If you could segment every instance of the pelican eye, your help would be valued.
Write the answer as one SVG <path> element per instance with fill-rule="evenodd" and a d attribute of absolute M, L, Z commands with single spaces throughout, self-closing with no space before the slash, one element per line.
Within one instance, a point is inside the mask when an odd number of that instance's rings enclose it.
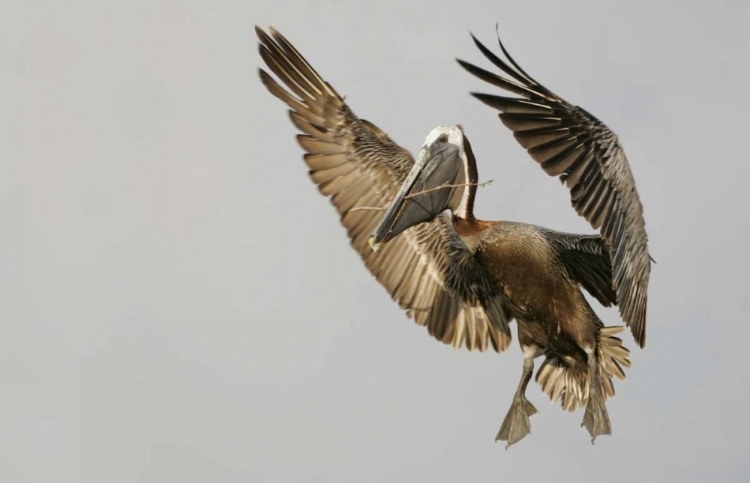
<path fill-rule="evenodd" d="M 448 137 L 446 134 L 442 134 L 437 140 L 439 143 L 444 144 L 448 142 Z"/>

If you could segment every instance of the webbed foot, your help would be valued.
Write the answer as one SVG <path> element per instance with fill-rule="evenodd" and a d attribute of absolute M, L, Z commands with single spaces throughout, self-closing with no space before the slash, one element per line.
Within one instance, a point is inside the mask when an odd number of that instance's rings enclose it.
<path fill-rule="evenodd" d="M 524 395 L 514 397 L 513 402 L 506 416 L 496 437 L 496 441 L 501 440 L 506 442 L 506 449 L 519 441 L 529 434 L 531 429 L 529 417 L 538 412 L 536 408 L 530 403 Z"/>
<path fill-rule="evenodd" d="M 581 426 L 586 427 L 591 437 L 592 445 L 598 435 L 611 435 L 611 425 L 607 410 L 604 402 L 605 398 L 601 390 L 600 382 L 596 381 L 592 387 Z"/>

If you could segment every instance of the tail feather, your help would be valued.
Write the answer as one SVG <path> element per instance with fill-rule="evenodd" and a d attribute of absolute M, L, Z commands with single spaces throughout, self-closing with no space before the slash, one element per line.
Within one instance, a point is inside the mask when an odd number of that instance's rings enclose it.
<path fill-rule="evenodd" d="M 588 400 L 589 384 L 588 372 L 585 364 L 576 363 L 570 364 L 554 354 L 548 354 L 536 375 L 536 381 L 541 386 L 543 393 L 549 397 L 553 403 L 562 397 L 561 404 L 564 410 L 575 411 L 579 405 L 583 405 Z"/>
<path fill-rule="evenodd" d="M 611 381 L 612 375 L 624 381 L 626 377 L 622 366 L 629 368 L 631 367 L 631 363 L 629 359 L 630 351 L 622 345 L 622 340 L 614 335 L 623 331 L 625 327 L 619 326 L 614 326 L 610 327 L 603 327 L 599 330 L 598 335 L 597 353 L 600 365 L 600 369 L 605 380 Z M 614 395 L 614 388 L 611 393 Z"/>
<path fill-rule="evenodd" d="M 562 409 L 573 412 L 580 406 L 585 406 L 588 401 L 589 393 L 589 382 L 588 365 L 580 362 L 568 362 L 554 354 L 549 353 L 537 372 L 536 381 L 541 386 L 543 393 L 549 397 L 554 404 L 560 398 Z M 623 367 L 632 367 L 629 358 L 630 351 L 622 345 L 622 340 L 614 336 L 625 329 L 620 326 L 613 327 L 601 327 L 598 332 L 596 353 L 599 363 L 599 368 L 604 391 L 606 398 L 614 397 L 615 391 L 612 378 L 616 377 L 621 380 L 625 380 L 625 373 Z"/>

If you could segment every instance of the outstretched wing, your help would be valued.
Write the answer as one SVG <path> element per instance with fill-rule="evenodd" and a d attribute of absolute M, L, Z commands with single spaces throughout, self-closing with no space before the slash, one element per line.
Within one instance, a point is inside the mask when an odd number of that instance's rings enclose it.
<path fill-rule="evenodd" d="M 645 344 L 647 293 L 650 270 L 650 259 L 642 207 L 628 161 L 616 135 L 604 124 L 582 108 L 570 104 L 534 80 L 513 60 L 500 41 L 500 47 L 512 66 L 499 58 L 472 36 L 476 45 L 489 60 L 512 79 L 505 78 L 460 60 L 460 65 L 477 77 L 496 86 L 520 96 L 516 98 L 477 93 L 471 93 L 486 104 L 501 111 L 500 120 L 513 131 L 516 139 L 542 167 L 547 174 L 560 177 L 570 190 L 572 205 L 602 236 L 609 245 L 613 276 L 612 280 L 622 318 L 630 328 L 636 341 L 642 348 Z"/>
<path fill-rule="evenodd" d="M 330 198 L 348 232 L 352 247 L 359 253 L 368 269 L 417 324 L 426 326 L 432 336 L 458 348 L 465 344 L 469 350 L 486 350 L 489 341 L 498 353 L 509 346 L 510 334 L 501 296 L 485 269 L 479 265 L 455 232 L 449 219 L 443 214 L 431 222 L 412 227 L 374 253 L 366 241 L 384 212 L 365 207 L 385 207 L 394 197 L 414 162 L 410 153 L 392 141 L 381 129 L 355 115 L 331 85 L 322 79 L 290 42 L 272 28 L 269 35 L 256 27 L 260 54 L 267 66 L 286 85 L 286 90 L 260 68 L 260 78 L 270 92 L 289 106 L 292 123 L 302 132 L 296 139 L 306 151 L 304 159 L 320 192 Z"/>

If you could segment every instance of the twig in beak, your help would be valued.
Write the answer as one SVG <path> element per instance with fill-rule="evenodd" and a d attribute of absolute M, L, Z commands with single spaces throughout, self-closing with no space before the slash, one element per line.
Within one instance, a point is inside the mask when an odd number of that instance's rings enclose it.
<path fill-rule="evenodd" d="M 427 193 L 445 188 L 461 187 L 468 186 L 474 186 L 483 187 L 487 186 L 493 182 L 493 179 L 485 182 L 479 183 L 447 184 L 444 184 L 436 187 L 421 191 L 409 194 L 403 199 L 408 199 Z"/>
<path fill-rule="evenodd" d="M 489 181 L 478 183 L 450 184 L 445 184 L 429 189 L 417 192 L 408 195 L 403 199 L 408 199 L 427 193 L 445 188 L 461 187 L 466 186 L 474 186 L 483 187 L 487 186 L 493 182 L 493 180 L 489 180 Z M 371 211 L 386 211 L 389 207 L 379 207 L 361 206 L 350 208 L 349 212 L 366 210 Z"/>
<path fill-rule="evenodd" d="M 386 211 L 388 207 L 375 207 L 365 206 L 362 206 L 358 207 L 354 207 L 349 210 L 349 212 L 365 210 L 376 211 Z"/>

